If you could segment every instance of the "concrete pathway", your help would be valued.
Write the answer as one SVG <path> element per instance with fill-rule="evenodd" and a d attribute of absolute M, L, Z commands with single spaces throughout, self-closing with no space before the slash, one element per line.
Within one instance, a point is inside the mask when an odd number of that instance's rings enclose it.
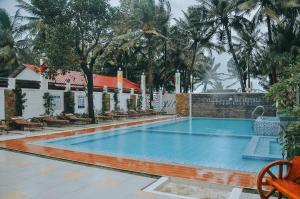
<path fill-rule="evenodd" d="M 172 197 L 158 195 L 142 191 L 143 188 L 157 180 L 154 178 L 131 174 L 103 168 L 97 168 L 44 158 L 18 153 L 2 150 L 0 150 L 0 199 L 94 199 L 151 199 L 171 199 Z"/>

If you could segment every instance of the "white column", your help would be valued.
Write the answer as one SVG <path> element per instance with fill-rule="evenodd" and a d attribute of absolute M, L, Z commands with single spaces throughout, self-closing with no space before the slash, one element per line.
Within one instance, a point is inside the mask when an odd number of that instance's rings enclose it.
<path fill-rule="evenodd" d="M 108 91 L 108 87 L 105 85 L 103 88 L 103 93 L 107 93 Z"/>
<path fill-rule="evenodd" d="M 119 95 L 118 100 L 118 105 L 120 109 L 121 107 L 121 102 L 123 97 L 122 92 L 123 94 L 123 71 L 121 69 L 120 67 L 117 73 L 117 79 L 118 95 Z"/>
<path fill-rule="evenodd" d="M 178 69 L 177 72 L 175 74 L 175 93 L 178 94 L 180 93 L 180 83 L 181 85 L 180 80 L 181 82 L 180 77 L 180 73 Z"/>
<path fill-rule="evenodd" d="M 12 89 L 11 90 L 15 89 L 16 85 L 16 79 L 14 78 L 8 78 L 8 89 Z"/>
<path fill-rule="evenodd" d="M 130 90 L 130 94 L 133 95 L 134 93 L 134 89 L 132 87 Z"/>
<path fill-rule="evenodd" d="M 163 105 L 163 90 L 161 87 L 159 90 L 159 111 L 162 111 Z"/>
<path fill-rule="evenodd" d="M 42 76 L 40 78 L 40 90 L 48 90 L 48 80 L 46 79 Z"/>
<path fill-rule="evenodd" d="M 71 83 L 69 82 L 67 82 L 65 87 L 65 91 L 70 91 L 71 89 Z"/>
<path fill-rule="evenodd" d="M 144 72 L 141 76 L 141 86 L 142 102 L 142 110 L 145 110 L 146 108 L 146 78 Z"/>

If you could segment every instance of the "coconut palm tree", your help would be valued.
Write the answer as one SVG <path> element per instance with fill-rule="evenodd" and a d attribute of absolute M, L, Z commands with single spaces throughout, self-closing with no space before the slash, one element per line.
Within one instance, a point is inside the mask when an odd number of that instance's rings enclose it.
<path fill-rule="evenodd" d="M 235 13 L 236 8 L 236 4 L 234 0 L 197 0 L 200 4 L 199 8 L 203 9 L 206 14 L 207 17 L 214 22 L 214 25 L 216 29 L 216 34 L 221 42 L 226 42 L 228 45 L 229 51 L 232 56 L 235 63 L 236 69 L 239 75 L 239 80 L 242 92 L 245 92 L 245 86 L 243 83 L 243 71 L 242 71 L 240 62 L 239 62 L 237 54 L 232 41 L 232 23 L 240 16 L 236 16 Z"/>
<path fill-rule="evenodd" d="M 219 69 L 221 65 L 220 63 L 216 64 L 214 63 L 215 61 L 214 57 L 213 59 L 209 58 L 207 61 L 207 64 L 205 65 L 205 69 L 200 78 L 200 83 L 196 86 L 203 86 L 202 92 L 206 92 L 208 86 L 214 87 L 212 86 L 214 86 L 216 82 L 220 82 L 223 80 L 221 76 L 224 74 L 218 72 L 218 68 Z"/>
<path fill-rule="evenodd" d="M 25 61 L 32 60 L 29 50 L 28 45 L 28 41 L 26 38 L 22 38 L 22 30 L 19 29 L 20 25 L 18 19 L 20 12 L 19 10 L 16 12 L 14 17 L 10 17 L 4 9 L 0 9 L 0 73 L 3 78 L 7 76 L 18 67 L 20 62 Z"/>
<path fill-rule="evenodd" d="M 183 12 L 184 18 L 179 18 L 181 19 L 176 20 L 176 24 L 181 30 L 185 37 L 187 37 L 190 41 L 188 42 L 186 47 L 190 49 L 192 58 L 189 64 L 188 73 L 184 79 L 185 83 L 185 92 L 187 92 L 190 84 L 193 87 L 190 82 L 190 75 L 194 76 L 195 68 L 195 63 L 197 59 L 197 55 L 201 52 L 203 53 L 206 49 L 211 53 L 211 49 L 221 50 L 221 48 L 212 41 L 216 30 L 213 25 L 213 22 L 208 18 L 203 10 L 190 7 L 187 12 Z"/>
<path fill-rule="evenodd" d="M 146 52 L 148 61 L 147 66 L 147 72 L 148 80 L 147 82 L 150 93 L 150 106 L 152 109 L 153 93 L 153 89 L 154 85 L 153 80 L 154 79 L 153 74 L 153 69 L 155 53 L 155 47 L 154 43 L 159 39 L 160 40 L 162 39 L 167 40 L 167 38 L 159 32 L 158 24 L 162 25 L 161 24 L 161 20 L 163 15 L 165 17 L 164 24 L 169 23 L 170 16 L 171 10 L 169 2 L 165 0 L 160 0 L 159 6 L 156 5 L 155 0 L 132 0 L 133 13 L 133 17 L 135 20 L 135 24 L 137 28 L 142 30 L 144 37 L 146 40 Z"/>
<path fill-rule="evenodd" d="M 233 36 L 234 43 L 236 44 L 235 47 L 237 50 L 237 56 L 239 57 L 241 65 L 243 62 L 245 65 L 243 68 L 244 76 L 248 81 L 248 88 L 250 88 L 250 75 L 253 70 L 254 69 L 256 64 L 255 63 L 256 58 L 261 50 L 261 46 L 263 45 L 262 34 L 259 29 L 257 23 L 255 19 L 251 21 L 246 19 L 247 18 L 238 18 L 239 21 L 236 22 L 234 27 L 237 36 Z M 245 85 L 246 87 L 246 83 L 244 83 Z"/>
<path fill-rule="evenodd" d="M 258 21 L 259 23 L 263 23 L 267 24 L 267 33 L 268 37 L 267 41 L 269 48 L 270 52 L 274 49 L 273 42 L 273 37 L 274 31 L 272 27 L 274 27 L 273 24 L 278 23 L 280 23 L 280 15 L 284 13 L 284 10 L 291 8 L 299 7 L 300 3 L 296 0 L 279 0 L 275 1 L 269 0 L 244 0 L 239 2 L 239 6 L 238 7 L 241 11 L 245 11 L 249 13 L 255 11 L 254 17 L 255 21 Z M 277 82 L 277 70 L 276 65 L 272 65 L 271 68 L 270 79 L 270 83 L 273 84 Z"/>

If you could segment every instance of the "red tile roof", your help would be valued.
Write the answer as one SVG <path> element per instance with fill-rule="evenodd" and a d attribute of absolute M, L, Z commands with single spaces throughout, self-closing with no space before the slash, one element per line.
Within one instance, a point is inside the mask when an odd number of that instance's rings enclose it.
<path fill-rule="evenodd" d="M 57 75 L 55 76 L 55 80 L 49 80 L 50 82 L 58 84 L 58 85 L 65 84 L 69 81 L 72 86 L 86 86 L 86 82 L 83 73 L 76 71 L 72 71 L 66 72 L 64 75 L 62 72 L 58 71 Z M 101 88 L 105 86 L 109 88 L 113 89 L 117 88 L 117 77 L 116 77 L 101 75 L 94 74 L 93 77 L 94 83 L 94 87 Z M 123 79 L 123 89 L 128 90 L 132 88 L 136 90 L 136 91 L 140 91 L 140 87 L 136 84 L 124 78 Z M 37 73 L 41 73 L 41 72 L 40 68 L 34 65 L 27 64 L 23 64 L 25 67 Z"/>

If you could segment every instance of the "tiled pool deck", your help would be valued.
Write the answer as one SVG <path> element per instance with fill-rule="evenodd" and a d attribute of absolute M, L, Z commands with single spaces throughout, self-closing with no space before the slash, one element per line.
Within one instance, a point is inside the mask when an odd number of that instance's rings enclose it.
<path fill-rule="evenodd" d="M 91 167 L 43 158 L 8 151 L 0 150 L 0 199 L 85 199 L 97 199 L 101 198 L 108 199 L 172 199 L 172 197 L 164 196 L 160 196 L 155 194 L 144 192 L 142 189 L 157 180 L 147 176 L 136 175 L 100 168 Z"/>
<path fill-rule="evenodd" d="M 115 124 L 99 127 L 95 127 L 78 130 L 73 130 L 50 134 L 15 139 L 3 141 L 0 142 L 0 148 L 8 149 L 18 151 L 34 154 L 60 159 L 68 160 L 81 163 L 101 166 L 142 173 L 163 176 L 168 176 L 199 180 L 205 182 L 242 187 L 255 188 L 255 174 L 251 173 L 238 172 L 212 169 L 206 168 L 199 168 L 181 165 L 167 164 L 145 161 L 135 160 L 119 157 L 113 157 L 105 155 L 95 154 L 65 150 L 42 146 L 39 146 L 29 143 L 35 141 L 40 141 L 54 138 L 69 137 L 67 136 L 92 133 L 96 131 L 106 130 L 123 127 L 144 124 L 169 119 L 174 117 L 161 117 L 159 118 L 153 118 L 141 121 L 134 121 L 124 122 L 121 124 Z"/>

